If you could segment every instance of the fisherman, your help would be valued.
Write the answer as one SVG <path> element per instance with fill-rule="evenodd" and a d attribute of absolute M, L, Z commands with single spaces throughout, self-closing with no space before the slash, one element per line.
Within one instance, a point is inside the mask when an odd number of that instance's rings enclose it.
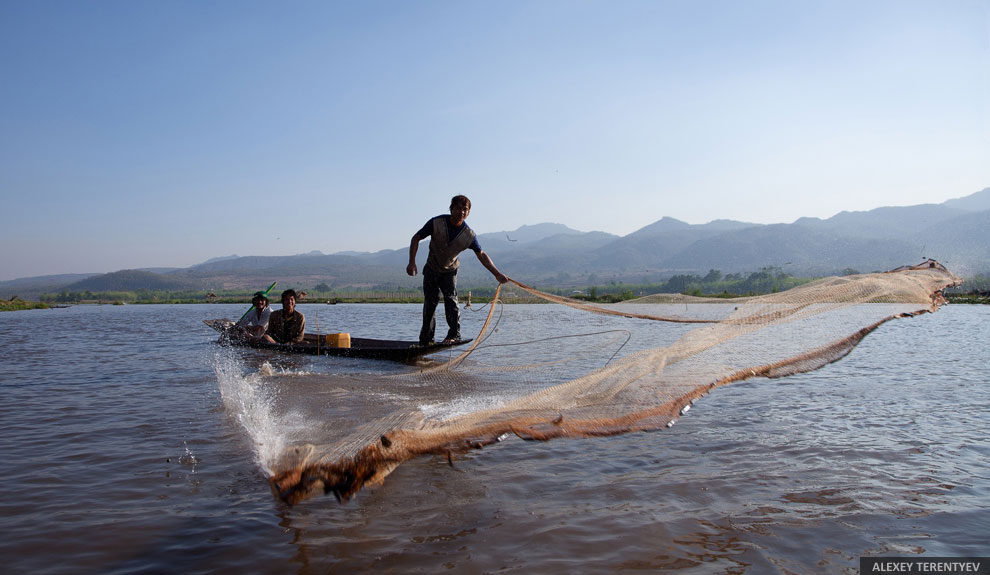
<path fill-rule="evenodd" d="M 289 289 L 282 292 L 281 296 L 282 308 L 271 313 L 266 334 L 264 338 L 267 342 L 286 344 L 301 343 L 304 337 L 305 327 L 305 319 L 302 313 L 295 310 L 297 293 L 293 290 Z"/>
<path fill-rule="evenodd" d="M 496 267 L 489 255 L 482 250 L 473 231 L 465 222 L 470 212 L 471 202 L 466 196 L 458 195 L 452 198 L 449 209 L 450 213 L 437 216 L 431 219 L 412 237 L 409 250 L 409 262 L 406 269 L 408 275 L 415 276 L 418 270 L 415 259 L 420 241 L 430 237 L 429 254 L 423 270 L 423 288 L 424 296 L 423 323 L 419 338 L 419 344 L 425 346 L 433 343 L 436 325 L 435 314 L 442 293 L 448 330 L 443 344 L 460 342 L 460 317 L 456 287 L 456 276 L 460 263 L 458 257 L 459 253 L 469 248 L 474 251 L 482 265 L 501 283 L 509 281 Z"/>
<path fill-rule="evenodd" d="M 235 324 L 236 330 L 236 337 L 248 340 L 256 341 L 261 339 L 264 335 L 267 329 L 272 312 L 266 292 L 258 291 L 253 295 L 252 302 L 254 307 L 250 310 Z"/>

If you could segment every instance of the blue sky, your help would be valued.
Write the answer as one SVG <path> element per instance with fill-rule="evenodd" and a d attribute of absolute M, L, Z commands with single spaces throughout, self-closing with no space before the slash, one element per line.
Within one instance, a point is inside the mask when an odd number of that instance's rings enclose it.
<path fill-rule="evenodd" d="M 891 205 L 938 203 L 990 187 L 990 1 L 644 1 L 422 2 L 0 1 L 0 242 L 0 280 L 56 273 L 104 272 L 136 267 L 187 266 L 222 255 L 270 255 L 402 248 L 429 217 L 446 211 L 450 196 L 464 192 L 475 204 L 468 222 L 482 234 L 546 221 L 625 235 L 666 216 L 698 224 L 721 218 L 769 224 Z"/>

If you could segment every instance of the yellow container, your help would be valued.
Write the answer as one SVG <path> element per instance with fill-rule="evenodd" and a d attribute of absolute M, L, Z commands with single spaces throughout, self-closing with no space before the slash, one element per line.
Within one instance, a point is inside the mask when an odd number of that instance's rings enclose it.
<path fill-rule="evenodd" d="M 351 348 L 350 333 L 335 333 L 325 335 L 325 344 L 330 347 L 345 348 Z"/>

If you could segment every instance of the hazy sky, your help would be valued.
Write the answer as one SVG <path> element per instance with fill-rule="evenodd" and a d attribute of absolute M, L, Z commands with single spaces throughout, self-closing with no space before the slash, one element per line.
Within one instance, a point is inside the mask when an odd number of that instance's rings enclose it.
<path fill-rule="evenodd" d="M 666 216 L 698 224 L 721 218 L 771 224 L 891 205 L 938 203 L 990 187 L 990 1 L 739 1 L 395 1 L 301 2 L 0 0 L 0 276 L 0 280 L 55 273 L 104 272 L 136 267 L 187 266 L 222 255 L 268 255 L 401 248 L 429 217 L 446 211 L 450 196 L 464 192 L 475 204 L 468 222 L 482 234 L 546 221 L 625 235 Z"/>

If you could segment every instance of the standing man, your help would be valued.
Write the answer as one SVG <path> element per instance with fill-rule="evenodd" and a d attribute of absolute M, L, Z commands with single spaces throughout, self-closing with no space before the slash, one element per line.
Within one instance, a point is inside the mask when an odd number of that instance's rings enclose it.
<path fill-rule="evenodd" d="M 303 341 L 305 329 L 305 317 L 299 312 L 295 311 L 296 293 L 293 289 L 282 291 L 281 297 L 282 309 L 271 312 L 267 331 L 264 337 L 266 341 L 273 343 L 288 344 L 299 343 Z"/>
<path fill-rule="evenodd" d="M 497 269 L 489 255 L 482 250 L 476 238 L 476 233 L 464 222 L 470 213 L 471 203 L 467 196 L 459 195 L 451 199 L 450 214 L 439 215 L 429 220 L 412 238 L 409 250 L 409 262 L 406 269 L 408 275 L 415 276 L 418 270 L 415 260 L 420 240 L 430 237 L 429 255 L 423 270 L 423 287 L 424 295 L 423 324 L 419 338 L 419 344 L 425 346 L 432 343 L 435 335 L 435 313 L 442 293 L 448 330 L 443 344 L 455 343 L 461 339 L 456 284 L 456 277 L 459 266 L 458 254 L 469 248 L 473 250 L 481 263 L 502 284 L 509 280 Z"/>

